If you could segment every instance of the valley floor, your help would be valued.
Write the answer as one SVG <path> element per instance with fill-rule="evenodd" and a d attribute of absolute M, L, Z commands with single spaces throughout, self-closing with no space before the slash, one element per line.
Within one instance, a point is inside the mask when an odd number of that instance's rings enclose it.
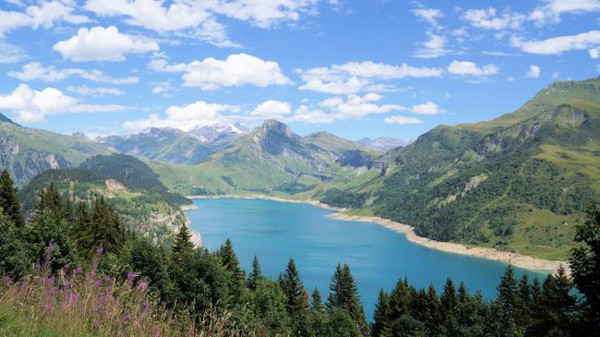
<path fill-rule="evenodd" d="M 513 266 L 536 271 L 552 272 L 556 271 L 561 264 L 569 271 L 567 263 L 563 261 L 556 261 L 540 259 L 525 255 L 485 247 L 469 246 L 452 242 L 442 242 L 419 236 L 415 232 L 413 227 L 386 219 L 373 216 L 361 216 L 345 214 L 346 210 L 332 207 L 314 200 L 305 200 L 289 199 L 259 194 L 229 194 L 231 195 L 197 196 L 187 196 L 191 199 L 218 199 L 222 198 L 261 199 L 271 200 L 281 202 L 305 203 L 319 207 L 337 211 L 332 217 L 339 220 L 375 223 L 394 231 L 405 234 L 407 239 L 411 242 L 421 245 L 425 247 L 451 253 L 483 258 L 512 264 Z"/>

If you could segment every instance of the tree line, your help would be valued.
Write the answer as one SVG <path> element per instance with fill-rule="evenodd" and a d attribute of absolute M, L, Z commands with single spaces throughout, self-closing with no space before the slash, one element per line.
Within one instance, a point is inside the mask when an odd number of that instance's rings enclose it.
<path fill-rule="evenodd" d="M 349 266 L 339 264 L 333 274 L 327 298 L 323 298 L 319 289 L 306 290 L 293 258 L 276 280 L 262 274 L 259 258 L 255 257 L 250 272 L 243 271 L 229 239 L 215 252 L 193 246 L 187 226 L 179 230 L 170 249 L 154 244 L 147 238 L 124 227 L 114 209 L 101 197 L 91 202 L 73 203 L 50 184 L 38 192 L 33 212 L 24 216 L 11 176 L 5 170 L 0 176 L 0 273 L 13 281 L 26 277 L 47 258 L 49 249 L 52 253 L 51 269 L 57 272 L 66 265 L 89 267 L 98 252 L 103 252 L 98 273 L 123 280 L 135 272 L 135 282 L 147 282 L 151 294 L 166 307 L 205 323 L 206 311 L 228 312 L 227 325 L 232 329 L 244 331 L 253 336 L 561 336 L 596 336 L 600 329 L 600 211 L 596 208 L 589 210 L 587 222 L 578 228 L 576 239 L 578 243 L 570 261 L 572 278 L 563 267 L 543 280 L 516 279 L 513 268 L 509 266 L 500 280 L 496 299 L 486 302 L 480 293 L 470 293 L 461 281 L 458 286 L 449 278 L 440 294 L 433 285 L 425 289 L 417 288 L 402 278 L 390 292 L 380 291 L 371 324 L 367 321 L 357 286 Z"/>

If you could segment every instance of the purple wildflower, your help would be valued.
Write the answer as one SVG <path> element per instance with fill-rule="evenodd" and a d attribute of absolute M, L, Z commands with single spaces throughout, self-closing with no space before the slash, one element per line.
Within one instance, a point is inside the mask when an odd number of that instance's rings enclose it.
<path fill-rule="evenodd" d="M 3 277 L 3 281 L 5 285 L 6 286 L 10 286 L 14 284 L 14 282 L 12 278 L 10 276 L 6 275 Z"/>
<path fill-rule="evenodd" d="M 145 312 L 149 312 L 150 310 L 150 303 L 146 300 L 145 299 L 142 303 Z"/>
<path fill-rule="evenodd" d="M 145 280 L 143 280 L 139 282 L 138 286 L 138 290 L 142 292 L 145 292 L 148 288 L 148 282 Z"/>
<path fill-rule="evenodd" d="M 78 275 L 83 273 L 83 270 L 81 265 L 77 265 L 77 267 L 75 269 L 75 274 L 79 274 Z"/>
<path fill-rule="evenodd" d="M 94 320 L 92 324 L 93 329 L 97 330 L 99 329 L 101 325 L 99 321 L 95 320 Z"/>
<path fill-rule="evenodd" d="M 127 281 L 129 282 L 133 282 L 133 281 L 138 275 L 137 273 L 133 272 L 128 272 L 127 275 Z"/>
<path fill-rule="evenodd" d="M 101 246 L 100 246 L 96 248 L 96 256 L 101 256 L 103 254 L 104 250 L 105 249 Z"/>

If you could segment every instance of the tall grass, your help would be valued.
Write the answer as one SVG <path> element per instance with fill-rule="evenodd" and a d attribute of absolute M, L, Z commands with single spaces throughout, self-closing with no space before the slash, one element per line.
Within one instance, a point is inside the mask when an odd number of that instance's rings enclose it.
<path fill-rule="evenodd" d="M 125 280 L 119 281 L 114 277 L 103 277 L 97 274 L 97 266 L 102 253 L 100 248 L 88 272 L 84 272 L 80 266 L 66 265 L 55 274 L 50 273 L 49 268 L 54 247 L 50 244 L 44 265 L 36 265 L 36 273 L 15 283 L 6 275 L 0 288 L 0 336 L 37 336 L 41 337 L 60 336 L 194 336 L 202 337 L 239 336 L 246 334 L 226 326 L 230 323 L 231 312 L 226 311 L 208 310 L 200 320 L 192 320 L 188 314 L 177 313 L 156 300 L 147 291 L 149 283 L 145 280 L 136 280 L 136 273 L 128 273 Z"/>

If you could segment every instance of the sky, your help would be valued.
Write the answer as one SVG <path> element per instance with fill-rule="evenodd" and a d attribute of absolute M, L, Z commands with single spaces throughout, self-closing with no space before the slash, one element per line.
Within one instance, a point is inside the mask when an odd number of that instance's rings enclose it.
<path fill-rule="evenodd" d="M 64 133 L 83 132 L 91 136 L 140 133 L 151 127 L 174 127 L 187 131 L 199 126 L 239 123 L 252 127 L 267 119 L 280 119 L 301 135 L 324 130 L 349 139 L 388 137 L 413 139 L 440 124 L 452 125 L 488 120 L 516 109 L 553 81 L 585 79 L 600 76 L 600 0 L 445 1 L 343 0 L 1 0 L 0 5 L 0 111 L 22 125 Z"/>

